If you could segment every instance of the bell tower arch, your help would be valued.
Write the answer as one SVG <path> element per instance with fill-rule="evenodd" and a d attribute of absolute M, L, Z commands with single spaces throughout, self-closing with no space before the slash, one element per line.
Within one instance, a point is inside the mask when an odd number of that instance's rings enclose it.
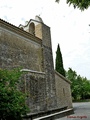
<path fill-rule="evenodd" d="M 33 35 L 35 35 L 35 25 L 32 21 L 32 23 L 30 23 L 29 28 L 29 32 Z"/>

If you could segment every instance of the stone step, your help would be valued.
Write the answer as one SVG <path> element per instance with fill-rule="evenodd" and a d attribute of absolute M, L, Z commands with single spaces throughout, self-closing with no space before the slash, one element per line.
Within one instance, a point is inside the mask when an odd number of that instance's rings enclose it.
<path fill-rule="evenodd" d="M 25 115 L 27 116 L 22 116 L 23 120 L 54 120 L 58 118 L 59 118 L 73 114 L 74 112 L 73 108 L 67 109 L 67 106 L 64 106 L 66 107 L 55 109 L 49 110 L 45 112 L 45 111 L 40 112 L 36 113 L 32 113 Z"/>
<path fill-rule="evenodd" d="M 73 108 L 65 110 L 59 112 L 48 115 L 37 118 L 33 119 L 34 120 L 55 120 L 55 119 L 63 117 L 74 113 Z"/>

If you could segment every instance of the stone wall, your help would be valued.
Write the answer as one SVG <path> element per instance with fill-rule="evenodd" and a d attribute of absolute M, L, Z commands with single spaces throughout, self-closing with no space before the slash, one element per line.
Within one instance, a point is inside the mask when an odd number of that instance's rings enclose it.
<path fill-rule="evenodd" d="M 61 107 L 68 106 L 68 108 L 72 108 L 72 104 L 71 91 L 70 86 L 71 82 L 64 77 L 62 75 L 55 71 L 55 79 L 56 87 L 57 101 L 58 106 Z"/>
<path fill-rule="evenodd" d="M 44 62 L 43 60 L 44 64 L 44 70 L 46 74 L 46 90 L 47 98 L 49 102 L 48 101 L 47 108 L 48 110 L 54 108 L 52 109 L 57 108 L 57 103 L 56 92 L 55 81 L 55 77 L 54 68 L 53 61 L 52 48 L 51 39 L 50 28 L 44 24 L 42 24 L 42 44 L 43 52 L 43 56 L 44 60 L 43 58 Z"/>
<path fill-rule="evenodd" d="M 38 25 L 35 29 L 36 33 L 40 36 L 41 34 L 41 39 L 36 37 L 37 36 L 32 35 L 28 32 L 27 32 L 8 23 L 1 20 L 0 21 L 0 68 L 12 69 L 13 68 L 21 67 L 24 69 L 29 69 L 35 71 L 37 71 L 38 72 L 33 74 L 29 73 L 24 77 L 24 78 L 26 82 L 23 81 L 22 91 L 27 92 L 27 91 L 29 92 L 29 96 L 27 99 L 27 103 L 30 108 L 32 112 L 39 111 L 48 111 L 46 110 L 57 108 L 56 92 L 55 83 L 55 79 L 53 61 L 52 50 L 51 41 L 50 28 L 44 24 L 40 22 L 38 23 L 36 20 L 34 24 Z M 39 72 L 45 72 L 45 75 L 37 74 Z M 29 25 L 28 23 L 28 27 L 30 27 Z"/>
<path fill-rule="evenodd" d="M 70 107 L 72 106 L 71 101 L 72 103 L 71 99 L 70 82 L 63 77 L 59 74 L 56 72 L 55 74 L 53 62 L 52 47 L 51 41 L 50 28 L 43 23 L 39 22 L 35 20 L 31 20 L 26 27 L 28 31 L 30 26 L 29 27 L 30 23 L 33 23 L 33 25 L 37 25 L 35 27 L 35 35 L 31 35 L 30 33 L 23 30 L 12 25 L 1 20 L 0 21 L 0 68 L 12 69 L 13 68 L 22 67 L 23 69 L 27 69 L 27 70 L 23 77 L 22 81 L 22 85 L 20 85 L 20 89 L 24 92 L 27 93 L 27 100 L 26 102 L 29 107 L 31 111 L 31 113 L 36 113 L 42 111 L 46 111 L 59 108 L 66 106 Z"/>
<path fill-rule="evenodd" d="M 45 73 L 43 72 L 34 71 L 30 70 L 22 70 L 26 72 L 25 73 L 21 80 L 22 80 L 21 85 L 19 88 L 21 88 L 21 91 L 25 92 L 27 95 L 27 100 L 26 102 L 28 106 L 30 109 L 30 113 L 33 114 L 31 113 L 36 113 L 42 111 L 46 111 L 47 109 L 47 104 L 46 89 L 46 84 L 45 84 L 46 82 L 45 77 Z"/>
<path fill-rule="evenodd" d="M 0 68 L 6 68 L 21 67 L 30 69 L 38 71 L 43 71 L 43 67 L 42 67 L 43 65 L 42 50 L 41 44 L 29 38 L 29 39 L 26 37 L 20 35 L 19 36 L 19 31 L 17 35 L 16 33 L 12 31 L 7 28 L 7 29 L 3 27 L 0 27 Z M 21 31 L 20 32 L 24 32 L 23 34 L 27 33 L 25 32 L 23 30 Z"/>

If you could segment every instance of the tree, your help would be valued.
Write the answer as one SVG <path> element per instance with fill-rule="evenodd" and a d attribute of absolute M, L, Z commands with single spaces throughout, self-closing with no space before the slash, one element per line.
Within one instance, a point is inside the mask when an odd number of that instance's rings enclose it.
<path fill-rule="evenodd" d="M 72 82 L 71 87 L 72 96 L 75 101 L 76 99 L 80 98 L 79 92 L 79 88 L 77 80 L 77 75 L 76 71 L 73 71 L 72 68 L 68 68 L 70 69 L 66 72 L 66 78 Z"/>
<path fill-rule="evenodd" d="M 90 80 L 87 80 L 87 78 L 82 78 L 83 83 L 82 84 L 82 93 L 81 91 L 82 95 L 82 99 L 90 99 Z"/>
<path fill-rule="evenodd" d="M 77 101 L 78 100 L 89 99 L 90 97 L 90 81 L 86 79 L 88 78 L 84 77 L 86 78 L 79 76 L 81 75 L 77 75 L 77 73 L 70 68 L 68 69 L 70 70 L 66 71 L 66 78 L 70 80 L 72 82 L 71 87 L 71 89 L 73 100 Z"/>
<path fill-rule="evenodd" d="M 56 54 L 56 63 L 55 70 L 64 76 L 65 76 L 65 71 L 63 66 L 63 62 L 62 55 L 61 53 L 59 44 L 58 43 Z"/>
<path fill-rule="evenodd" d="M 4 70 L 0 69 L 0 120 L 11 120 L 9 119 L 16 120 L 21 120 L 21 115 L 26 114 L 28 110 L 27 106 L 25 104 L 25 94 L 21 92 L 18 88 L 18 84 L 20 84 L 19 81 L 20 77 L 22 74 L 19 69 L 9 70 Z"/>
<path fill-rule="evenodd" d="M 73 71 L 72 68 L 69 68 L 67 72 L 66 73 L 66 78 L 70 80 L 71 80 L 72 83 L 76 78 L 77 80 L 77 75 L 76 71 Z"/>
<path fill-rule="evenodd" d="M 90 5 L 90 0 L 67 0 L 67 2 L 66 0 L 67 4 L 75 6 L 73 7 L 75 8 L 79 8 L 80 10 L 84 10 L 88 8 Z M 56 0 L 56 2 L 59 2 L 61 0 Z"/>

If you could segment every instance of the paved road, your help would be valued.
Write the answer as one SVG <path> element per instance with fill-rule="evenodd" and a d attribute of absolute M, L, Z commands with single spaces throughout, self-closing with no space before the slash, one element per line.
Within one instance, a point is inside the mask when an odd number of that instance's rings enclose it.
<path fill-rule="evenodd" d="M 74 110 L 74 114 L 72 114 L 72 115 L 61 118 L 55 120 L 90 120 L 90 102 L 83 102 L 81 103 L 73 103 Z"/>

